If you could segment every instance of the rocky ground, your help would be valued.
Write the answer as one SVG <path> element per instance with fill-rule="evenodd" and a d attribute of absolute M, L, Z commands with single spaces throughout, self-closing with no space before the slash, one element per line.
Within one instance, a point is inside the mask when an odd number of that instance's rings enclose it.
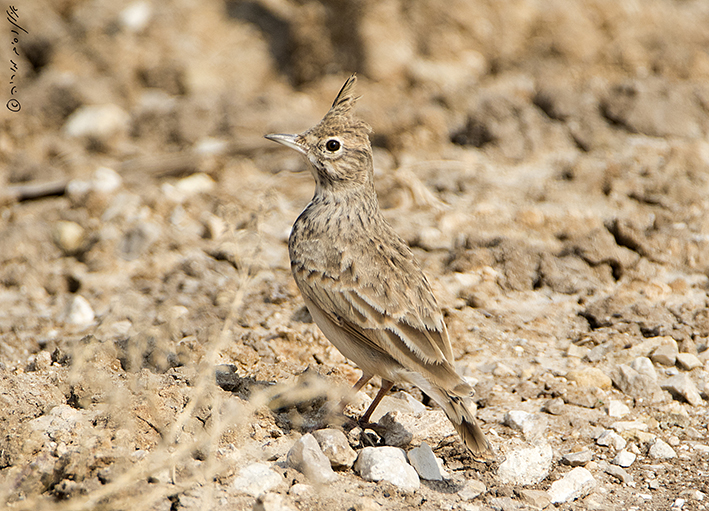
<path fill-rule="evenodd" d="M 18 4 L 20 25 L 19 112 L 4 111 L 0 126 L 0 500 L 7 509 L 318 510 L 708 509 L 709 503 L 709 299 L 709 4 L 700 0 L 592 1 L 297 1 L 36 2 Z M 347 75 L 359 72 L 359 115 L 373 126 L 377 188 L 384 215 L 413 248 L 432 282 L 447 319 L 459 371 L 475 383 L 478 419 L 495 449 L 497 459 L 484 463 L 470 458 L 440 410 L 415 388 L 397 387 L 381 406 L 377 426 L 364 431 L 327 410 L 360 375 L 333 347 L 313 324 L 288 271 L 287 238 L 290 226 L 312 195 L 313 181 L 300 157 L 262 138 L 266 132 L 299 132 L 320 120 Z M 376 382 L 354 398 L 347 414 L 356 418 L 377 390 Z M 2 60 L 11 60 L 13 45 L 1 44 Z"/>

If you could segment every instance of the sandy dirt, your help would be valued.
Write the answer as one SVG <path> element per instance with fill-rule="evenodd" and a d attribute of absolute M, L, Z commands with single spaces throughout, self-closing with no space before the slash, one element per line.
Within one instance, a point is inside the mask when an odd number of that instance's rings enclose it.
<path fill-rule="evenodd" d="M 3 63 L 15 58 L 19 87 L 11 97 L 7 65 L 2 74 L 3 102 L 16 97 L 22 110 L 0 114 L 0 507 L 11 509 L 211 510 L 270 509 L 332 510 L 421 509 L 706 509 L 709 504 L 709 307 L 709 4 L 703 1 L 524 0 L 520 1 L 406 0 L 92 2 L 35 0 L 18 4 L 20 58 L 6 36 L 0 47 Z M 324 412 L 360 375 L 314 326 L 290 274 L 286 242 L 291 224 L 312 196 L 313 180 L 300 156 L 262 138 L 265 133 L 303 131 L 321 119 L 347 75 L 358 72 L 358 115 L 372 125 L 377 191 L 386 218 L 414 249 L 444 310 L 459 371 L 476 384 L 477 415 L 497 453 L 497 462 L 485 464 L 471 459 L 444 423 L 418 435 L 407 449 L 427 441 L 451 477 L 406 492 L 391 484 L 367 482 L 353 468 L 340 469 L 336 483 L 316 486 L 283 461 L 295 440 L 324 422 L 350 429 Z M 504 420 L 510 409 L 535 413 L 554 455 L 548 475 L 528 486 L 500 481 L 498 467 L 515 450 L 540 443 Z M 593 453 L 584 466 L 595 477 L 596 488 L 574 501 L 551 505 L 543 492 L 571 471 L 562 456 L 586 449 Z M 241 469 L 260 461 L 282 477 L 270 491 L 282 500 L 260 503 L 236 484 Z M 617 430 L 636 459 L 621 475 L 608 468 L 617 451 L 596 441 L 608 428 Z M 656 380 L 640 378 L 637 359 L 650 357 Z M 471 479 L 484 483 L 485 491 L 468 500 L 461 491 Z M 659 438 L 677 455 L 665 460 L 650 454 Z M 415 388 L 396 387 L 429 406 L 433 404 Z M 610 402 L 627 405 L 627 415 L 610 416 Z M 364 390 L 371 398 L 379 386 L 375 381 Z M 639 421 L 623 431 L 617 421 Z"/>

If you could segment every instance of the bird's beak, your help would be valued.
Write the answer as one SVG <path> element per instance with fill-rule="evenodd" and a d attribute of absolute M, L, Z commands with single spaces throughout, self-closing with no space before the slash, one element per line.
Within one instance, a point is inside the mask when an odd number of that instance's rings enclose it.
<path fill-rule="evenodd" d="M 308 153 L 304 145 L 298 141 L 298 135 L 292 134 L 267 134 L 264 138 L 277 142 L 295 150 L 305 155 Z"/>

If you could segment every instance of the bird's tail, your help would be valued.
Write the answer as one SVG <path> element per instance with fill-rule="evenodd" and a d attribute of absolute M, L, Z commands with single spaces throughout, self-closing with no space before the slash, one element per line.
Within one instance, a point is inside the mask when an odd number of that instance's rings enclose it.
<path fill-rule="evenodd" d="M 466 446 L 475 457 L 488 458 L 492 456 L 492 449 L 483 432 L 477 422 L 471 409 L 470 398 L 456 396 L 441 389 L 442 403 L 438 403 L 442 408 L 458 433 Z"/>
<path fill-rule="evenodd" d="M 468 384 L 462 382 L 452 390 L 447 390 L 432 383 L 416 375 L 414 383 L 433 399 L 444 411 L 466 446 L 475 458 L 486 460 L 494 458 L 492 449 L 483 432 L 475 419 L 471 397 L 472 390 Z"/>

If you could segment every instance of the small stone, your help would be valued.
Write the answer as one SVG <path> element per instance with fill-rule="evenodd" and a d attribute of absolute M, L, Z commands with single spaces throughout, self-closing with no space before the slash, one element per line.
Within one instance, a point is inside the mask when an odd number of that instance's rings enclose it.
<path fill-rule="evenodd" d="M 617 418 L 621 418 L 630 413 L 630 408 L 626 404 L 621 401 L 613 399 L 609 401 L 608 408 L 608 413 L 609 417 Z"/>
<path fill-rule="evenodd" d="M 660 459 L 671 459 L 677 457 L 676 453 L 673 448 L 661 439 L 656 439 L 648 451 L 648 455 L 653 458 Z"/>
<path fill-rule="evenodd" d="M 589 353 L 585 357 L 586 360 L 591 363 L 595 363 L 599 362 L 603 360 L 609 350 L 609 346 L 606 344 L 602 344 L 590 349 Z"/>
<path fill-rule="evenodd" d="M 462 489 L 458 492 L 458 496 L 464 501 L 472 500 L 479 496 L 487 491 L 486 485 L 482 482 L 478 480 L 470 479 L 472 480 L 466 480 L 464 484 Z"/>
<path fill-rule="evenodd" d="M 127 319 L 125 320 L 117 321 L 107 324 L 103 324 L 100 326 L 105 327 L 105 332 L 108 337 L 113 338 L 126 338 L 132 326 L 132 322 Z"/>
<path fill-rule="evenodd" d="M 523 489 L 519 491 L 520 499 L 527 504 L 531 506 L 539 509 L 543 509 L 547 507 L 551 502 L 549 494 L 547 491 L 539 490 Z"/>
<path fill-rule="evenodd" d="M 103 105 L 84 105 L 75 110 L 69 117 L 65 123 L 63 129 L 66 134 L 70 137 L 80 138 L 84 137 L 106 142 L 112 137 L 119 133 L 127 131 L 130 117 L 125 111 L 116 105 L 112 104 L 107 104 Z"/>
<path fill-rule="evenodd" d="M 664 401 L 666 398 L 657 382 L 645 373 L 641 373 L 627 365 L 621 364 L 614 369 L 611 373 L 612 380 L 616 387 L 621 390 L 624 394 L 637 399 L 647 401 L 652 404 Z"/>
<path fill-rule="evenodd" d="M 253 511 L 295 511 L 295 508 L 290 503 L 288 497 L 275 493 L 266 493 L 259 496 L 253 506 Z"/>
<path fill-rule="evenodd" d="M 678 353 L 677 342 L 670 338 L 668 342 L 657 347 L 652 354 L 650 358 L 655 363 L 667 366 L 674 366 L 675 364 Z"/>
<path fill-rule="evenodd" d="M 611 388 L 612 384 L 612 380 L 604 372 L 597 368 L 592 367 L 583 369 L 569 371 L 566 376 L 567 380 L 576 382 L 580 387 L 595 387 L 606 390 Z"/>
<path fill-rule="evenodd" d="M 205 173 L 196 173 L 181 179 L 175 184 L 175 188 L 179 191 L 190 195 L 209 192 L 213 190 L 215 186 L 215 182 L 212 177 Z"/>
<path fill-rule="evenodd" d="M 205 229 L 204 237 L 210 239 L 216 239 L 220 238 L 227 228 L 227 226 L 223 219 L 209 212 L 204 212 L 200 218 Z"/>
<path fill-rule="evenodd" d="M 207 136 L 200 139 L 194 143 L 193 150 L 196 154 L 207 156 L 219 156 L 225 154 L 229 148 L 229 142 L 224 139 L 216 138 Z"/>
<path fill-rule="evenodd" d="M 378 481 L 385 480 L 404 490 L 414 490 L 420 487 L 420 481 L 416 470 L 407 463 L 405 454 L 403 450 L 395 447 L 385 446 L 387 447 L 366 447 L 360 451 L 359 455 L 354 467 L 356 471 L 360 474 L 362 478 L 368 481 Z"/>
<path fill-rule="evenodd" d="M 313 436 L 317 441 L 322 451 L 329 460 L 332 467 L 337 469 L 344 468 L 350 468 L 354 463 L 357 457 L 357 453 L 351 448 L 347 438 L 342 431 L 335 429 L 322 429 L 314 432 Z"/>
<path fill-rule="evenodd" d="M 413 438 L 413 434 L 399 421 L 401 413 L 397 411 L 391 411 L 379 420 L 378 424 L 384 429 L 383 438 L 386 445 L 397 447 L 405 447 L 409 445 Z"/>
<path fill-rule="evenodd" d="M 584 466 L 592 460 L 593 454 L 589 449 L 584 449 L 581 451 L 570 453 L 565 454 L 562 458 L 562 462 L 573 467 Z"/>
<path fill-rule="evenodd" d="M 561 479 L 553 482 L 549 491 L 551 503 L 558 504 L 572 501 L 584 497 L 590 493 L 596 485 L 596 480 L 588 470 L 582 467 L 578 467 L 573 469 Z"/>
<path fill-rule="evenodd" d="M 609 430 L 605 430 L 596 440 L 596 444 L 603 446 L 611 446 L 617 451 L 622 449 L 626 447 L 627 441 L 622 437 L 614 432 Z"/>
<path fill-rule="evenodd" d="M 517 376 L 517 373 L 511 368 L 505 364 L 501 362 L 497 362 L 492 372 L 493 375 L 500 378 L 505 377 L 512 377 Z"/>
<path fill-rule="evenodd" d="M 85 232 L 83 227 L 74 222 L 68 221 L 60 221 L 55 224 L 54 229 L 54 239 L 57 245 L 68 255 L 76 254 L 84 245 L 84 236 Z"/>
<path fill-rule="evenodd" d="M 361 440 L 363 432 L 362 428 L 357 426 L 353 428 L 349 431 L 347 436 L 348 438 L 348 442 L 352 445 L 358 445 Z"/>
<path fill-rule="evenodd" d="M 696 386 L 687 374 L 679 374 L 671 377 L 662 384 L 662 388 L 672 394 L 676 398 L 681 398 L 685 400 L 693 406 L 698 406 L 702 404 L 702 399 Z"/>
<path fill-rule="evenodd" d="M 309 497 L 309 496 L 313 495 L 313 488 L 311 485 L 300 483 L 295 483 L 288 491 L 289 495 L 291 495 L 297 498 Z"/>
<path fill-rule="evenodd" d="M 122 177 L 113 169 L 106 167 L 98 167 L 94 173 L 90 184 L 91 188 L 96 192 L 108 194 L 113 192 L 121 186 L 122 182 Z"/>
<path fill-rule="evenodd" d="M 586 356 L 590 351 L 590 349 L 585 347 L 574 345 L 576 344 L 571 344 L 567 350 L 567 357 L 576 358 L 582 358 Z"/>
<path fill-rule="evenodd" d="M 409 461 L 416 471 L 421 479 L 428 480 L 442 480 L 449 476 L 442 467 L 442 461 L 434 455 L 433 451 L 427 443 L 423 442 L 421 446 L 410 450 L 407 455 Z"/>
<path fill-rule="evenodd" d="M 649 358 L 645 357 L 637 357 L 631 362 L 630 367 L 642 375 L 646 375 L 654 381 L 657 381 L 657 373 L 654 366 L 652 362 Z"/>
<path fill-rule="evenodd" d="M 494 497 L 490 496 L 487 500 L 485 510 L 506 511 L 521 511 L 527 509 L 527 507 L 511 497 Z M 479 507 L 476 511 L 482 511 Z"/>
<path fill-rule="evenodd" d="M 681 510 L 685 504 L 686 500 L 682 498 L 677 498 L 673 503 L 671 507 L 671 509 L 676 510 Z"/>
<path fill-rule="evenodd" d="M 283 477 L 278 473 L 270 469 L 268 465 L 260 463 L 254 463 L 240 470 L 239 474 L 233 482 L 232 487 L 237 491 L 256 497 L 275 488 L 284 481 Z"/>
<path fill-rule="evenodd" d="M 66 317 L 68 323 L 81 327 L 85 327 L 93 323 L 95 318 L 94 312 L 88 301 L 82 295 L 76 295 L 70 303 L 68 307 Z"/>
<path fill-rule="evenodd" d="M 142 32 L 147 26 L 150 20 L 152 13 L 152 9 L 150 3 L 142 0 L 133 2 L 121 11 L 119 18 L 121 26 L 130 31 L 136 33 Z"/>
<path fill-rule="evenodd" d="M 694 489 L 688 489 L 690 490 L 685 490 L 680 493 L 681 497 L 689 500 L 698 501 L 703 501 L 706 495 L 701 491 Z"/>
<path fill-rule="evenodd" d="M 641 421 L 636 420 L 632 421 L 622 421 L 614 422 L 611 426 L 612 429 L 619 433 L 636 430 L 641 431 L 648 431 L 649 428 L 647 424 Z"/>
<path fill-rule="evenodd" d="M 654 434 L 637 430 L 631 430 L 623 434 L 628 440 L 632 440 L 638 443 L 644 445 L 648 445 L 655 441 L 657 437 Z"/>
<path fill-rule="evenodd" d="M 301 472 L 310 480 L 315 483 L 321 484 L 333 482 L 337 479 L 337 475 L 333 472 L 330 462 L 321 449 L 315 437 L 311 434 L 306 434 L 297 441 L 289 451 L 287 455 L 287 465 Z"/>
<path fill-rule="evenodd" d="M 707 455 L 709 455 L 709 446 L 701 444 L 695 444 L 692 446 L 695 451 L 706 456 Z"/>
<path fill-rule="evenodd" d="M 552 463 L 552 449 L 549 443 L 534 447 L 518 449 L 508 453 L 506 460 L 500 464 L 498 471 L 498 477 L 503 484 L 509 484 L 530 485 L 538 483 L 548 475 L 551 469 Z"/>
<path fill-rule="evenodd" d="M 541 410 L 552 415 L 559 415 L 563 414 L 565 408 L 565 404 L 562 398 L 558 397 L 558 398 L 549 399 L 542 405 Z"/>
<path fill-rule="evenodd" d="M 696 355 L 688 353 L 679 353 L 676 360 L 678 365 L 683 369 L 689 371 L 699 367 L 702 367 L 703 363 Z"/>
<path fill-rule="evenodd" d="M 631 466 L 634 462 L 636 458 L 636 454 L 632 453 L 627 450 L 623 449 L 624 450 L 619 451 L 610 463 L 626 468 Z"/>
<path fill-rule="evenodd" d="M 52 362 L 52 354 L 48 351 L 41 351 L 35 355 L 32 355 L 28 360 L 28 367 L 30 371 L 42 371 L 46 370 L 51 366 Z"/>
<path fill-rule="evenodd" d="M 546 422 L 543 417 L 520 410 L 511 410 L 506 413 L 503 422 L 513 429 L 522 432 L 526 440 L 542 435 L 546 428 Z"/>
<path fill-rule="evenodd" d="M 599 465 L 602 470 L 606 473 L 617 479 L 620 483 L 629 483 L 633 482 L 633 477 L 624 469 L 619 466 L 610 464 L 610 463 L 603 461 Z"/>
<path fill-rule="evenodd" d="M 599 397 L 598 393 L 601 392 L 597 387 L 579 387 L 570 386 L 567 390 L 563 397 L 565 403 L 588 408 L 594 408 L 602 403 L 601 399 Z"/>

